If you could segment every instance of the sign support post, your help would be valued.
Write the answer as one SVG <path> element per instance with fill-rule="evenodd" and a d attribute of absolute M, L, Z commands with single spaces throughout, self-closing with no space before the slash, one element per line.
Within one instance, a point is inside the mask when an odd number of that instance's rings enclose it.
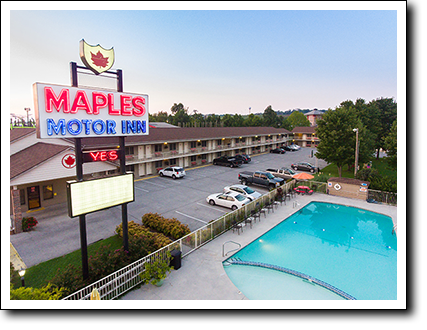
<path fill-rule="evenodd" d="M 82 270 L 83 279 L 86 280 L 89 276 L 89 275 L 87 244 L 86 219 L 85 214 L 79 215 L 80 242 L 81 246 Z M 77 181 L 83 181 L 83 164 L 81 142 L 81 138 L 74 138 L 75 144 L 76 166 L 76 171 Z M 76 63 L 70 62 L 71 74 L 71 79 L 72 87 L 78 87 L 77 72 L 77 67 Z"/>

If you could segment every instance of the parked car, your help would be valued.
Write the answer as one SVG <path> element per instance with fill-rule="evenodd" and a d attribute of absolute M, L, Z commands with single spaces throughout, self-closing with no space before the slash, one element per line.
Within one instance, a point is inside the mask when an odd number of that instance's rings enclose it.
<path fill-rule="evenodd" d="M 266 172 L 271 173 L 272 175 L 286 179 L 286 180 L 292 178 L 298 172 L 296 172 L 291 169 L 282 167 L 281 169 L 271 169 L 273 168 L 266 169 Z"/>
<path fill-rule="evenodd" d="M 207 202 L 211 205 L 219 205 L 225 207 L 230 208 L 233 210 L 235 210 L 242 207 L 250 202 L 251 202 L 251 200 L 240 194 L 236 192 L 230 192 L 228 193 L 218 193 L 209 195 L 206 199 Z"/>
<path fill-rule="evenodd" d="M 171 177 L 174 179 L 181 178 L 185 177 L 186 174 L 184 168 L 176 166 L 171 166 L 173 167 L 168 167 L 160 170 L 159 173 L 159 174 L 161 177 L 166 176 Z"/>
<path fill-rule="evenodd" d="M 241 160 L 242 162 L 247 164 L 247 163 L 251 162 L 251 159 L 249 155 L 245 154 L 238 154 L 233 157 L 237 159 L 237 160 Z"/>
<path fill-rule="evenodd" d="M 294 190 L 297 194 L 298 194 L 306 195 L 304 194 L 312 195 L 313 193 L 313 189 L 312 191 L 309 187 L 305 186 L 297 186 L 299 187 L 295 187 Z"/>
<path fill-rule="evenodd" d="M 252 201 L 262 196 L 262 194 L 258 192 L 255 191 L 249 187 L 244 185 L 235 184 L 235 185 L 228 186 L 224 187 L 223 192 L 226 193 L 232 192 L 236 192 L 246 197 Z"/>
<path fill-rule="evenodd" d="M 232 168 L 235 167 L 241 166 L 241 165 L 243 162 L 235 158 L 236 157 L 220 156 L 222 157 L 215 158 L 213 161 L 213 165 L 219 165 L 228 166 Z"/>
<path fill-rule="evenodd" d="M 307 162 L 301 162 L 293 164 L 290 166 L 296 171 L 298 170 L 309 171 L 312 173 L 318 172 L 318 168 L 317 168 L 311 164 Z"/>
<path fill-rule="evenodd" d="M 293 151 L 298 151 L 301 147 L 295 144 L 291 145 L 289 145 L 284 147 L 284 148 L 286 151 L 290 151 L 295 152 Z"/>
<path fill-rule="evenodd" d="M 238 176 L 239 181 L 244 185 L 252 184 L 256 184 L 264 186 L 271 190 L 284 184 L 285 180 L 281 178 L 277 178 L 271 174 L 267 172 L 258 171 L 254 172 L 245 171 L 239 173 Z"/>
<path fill-rule="evenodd" d="M 274 149 L 270 149 L 270 153 L 273 153 L 284 154 L 287 152 L 282 148 L 276 148 Z"/>

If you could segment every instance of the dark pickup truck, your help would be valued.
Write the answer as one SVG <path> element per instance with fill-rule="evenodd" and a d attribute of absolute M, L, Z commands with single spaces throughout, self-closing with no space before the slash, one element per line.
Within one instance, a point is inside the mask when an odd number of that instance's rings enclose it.
<path fill-rule="evenodd" d="M 266 187 L 270 189 L 270 190 L 280 186 L 284 184 L 285 180 L 281 178 L 278 178 L 267 172 L 258 171 L 254 172 L 245 171 L 238 174 L 238 178 L 242 184 L 246 185 L 253 184 L 261 185 Z"/>
<path fill-rule="evenodd" d="M 240 166 L 242 163 L 242 161 L 237 159 L 233 157 L 221 156 L 222 157 L 215 158 L 213 161 L 213 165 L 220 165 L 227 166 L 231 167 L 231 168 Z"/>

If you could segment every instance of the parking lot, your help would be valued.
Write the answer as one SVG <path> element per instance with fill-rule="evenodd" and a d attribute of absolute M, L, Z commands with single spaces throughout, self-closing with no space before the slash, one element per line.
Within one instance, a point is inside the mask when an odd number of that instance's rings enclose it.
<path fill-rule="evenodd" d="M 301 150 L 284 154 L 265 154 L 253 156 L 251 162 L 238 168 L 208 165 L 192 169 L 186 169 L 186 178 L 174 180 L 170 178 L 157 176 L 137 179 L 135 183 L 135 201 L 128 204 L 128 221 L 134 221 L 140 223 L 142 215 L 149 212 L 158 213 L 167 218 L 176 218 L 181 222 L 187 224 L 192 231 L 205 225 L 210 221 L 216 219 L 231 210 L 218 206 L 211 206 L 206 201 L 206 197 L 212 193 L 221 192 L 225 186 L 238 183 L 238 173 L 242 171 L 249 171 L 264 170 L 270 167 L 289 167 L 292 163 L 302 161 L 310 162 L 322 168 L 327 164 L 323 161 L 310 158 L 312 148 L 301 148 Z M 64 255 L 80 248 L 79 218 L 70 219 L 67 214 L 67 204 L 60 204 L 47 209 L 31 213 L 40 222 L 34 231 L 17 234 L 10 237 L 12 243 L 28 267 L 47 260 Z M 86 215 L 87 240 L 88 244 L 112 236 L 117 225 L 121 224 L 121 206 Z M 261 193 L 267 192 L 266 188 L 254 185 L 250 187 Z"/>

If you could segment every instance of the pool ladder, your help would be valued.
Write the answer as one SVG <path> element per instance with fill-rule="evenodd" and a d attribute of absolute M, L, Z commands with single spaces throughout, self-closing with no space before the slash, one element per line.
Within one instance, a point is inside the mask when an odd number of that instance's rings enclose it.
<path fill-rule="evenodd" d="M 397 234 L 397 225 L 398 224 L 394 225 L 392 231 L 392 235 L 395 234 Z"/>
<path fill-rule="evenodd" d="M 239 250 L 241 248 L 241 244 L 238 243 L 233 241 L 228 241 L 224 243 L 223 242 L 222 249 L 222 256 L 225 257 L 228 253 Z M 233 243 L 239 246 L 237 249 L 235 249 L 231 250 L 224 254 L 224 250 L 225 244 L 227 244 L 228 243 Z"/>

